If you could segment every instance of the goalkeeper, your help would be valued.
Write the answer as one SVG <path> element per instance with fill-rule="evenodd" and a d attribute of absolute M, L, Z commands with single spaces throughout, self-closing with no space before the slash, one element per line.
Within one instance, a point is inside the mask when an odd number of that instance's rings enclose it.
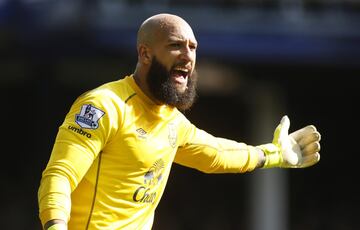
<path fill-rule="evenodd" d="M 194 126 L 182 113 L 191 107 L 196 97 L 196 85 L 197 75 L 195 69 L 197 42 L 190 26 L 179 16 L 167 14 L 157 14 L 145 20 L 139 29 L 137 39 L 138 61 L 134 73 L 85 93 L 75 100 L 59 129 L 48 164 L 43 172 L 38 192 L 39 216 L 44 228 L 48 230 L 71 229 L 152 229 L 154 213 L 164 191 L 173 162 L 208 173 L 243 173 L 252 171 L 257 168 L 302 168 L 316 164 L 320 159 L 320 135 L 314 126 L 310 125 L 288 135 L 290 124 L 289 117 L 284 116 L 275 130 L 272 143 L 255 146 L 214 136 Z"/>

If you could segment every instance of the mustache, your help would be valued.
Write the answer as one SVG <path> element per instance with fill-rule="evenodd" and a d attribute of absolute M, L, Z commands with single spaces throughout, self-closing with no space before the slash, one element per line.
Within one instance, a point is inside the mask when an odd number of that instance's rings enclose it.
<path fill-rule="evenodd" d="M 176 68 L 184 68 L 190 71 L 192 70 L 192 65 L 187 62 L 179 62 L 181 63 L 177 63 L 172 66 L 171 69 L 172 70 Z"/>

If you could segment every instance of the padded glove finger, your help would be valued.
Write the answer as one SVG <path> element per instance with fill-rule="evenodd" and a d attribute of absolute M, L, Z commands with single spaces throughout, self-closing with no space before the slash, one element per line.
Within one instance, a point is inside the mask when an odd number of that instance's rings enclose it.
<path fill-rule="evenodd" d="M 295 141 L 299 142 L 299 141 L 310 133 L 317 132 L 316 127 L 312 125 L 309 125 L 296 131 L 290 134 L 291 137 L 295 139 Z"/>
<path fill-rule="evenodd" d="M 302 149 L 306 146 L 314 142 L 319 142 L 321 138 L 320 133 L 316 131 L 315 132 L 309 133 L 308 134 L 303 136 L 300 140 L 297 141 L 301 149 Z"/>
<path fill-rule="evenodd" d="M 308 156 L 320 151 L 320 143 L 318 142 L 314 142 L 312 143 L 311 143 L 305 146 L 302 150 L 303 155 Z"/>
<path fill-rule="evenodd" d="M 315 154 L 307 155 L 309 156 L 304 156 L 301 161 L 302 161 L 297 167 L 299 168 L 303 168 L 311 166 L 317 163 L 317 161 L 318 163 L 320 159 L 320 155 L 317 151 Z"/>

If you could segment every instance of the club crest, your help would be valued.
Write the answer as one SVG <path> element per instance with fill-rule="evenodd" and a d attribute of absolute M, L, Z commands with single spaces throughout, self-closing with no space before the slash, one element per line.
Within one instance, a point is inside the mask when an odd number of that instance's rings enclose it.
<path fill-rule="evenodd" d="M 176 125 L 173 123 L 169 123 L 168 126 L 168 139 L 171 147 L 175 148 L 176 146 L 177 138 L 177 134 Z"/>
<path fill-rule="evenodd" d="M 90 104 L 83 104 L 81 108 L 80 114 L 76 114 L 75 118 L 75 122 L 82 128 L 89 129 L 97 129 L 99 125 L 98 120 L 106 113 L 101 110 L 95 107 Z"/>

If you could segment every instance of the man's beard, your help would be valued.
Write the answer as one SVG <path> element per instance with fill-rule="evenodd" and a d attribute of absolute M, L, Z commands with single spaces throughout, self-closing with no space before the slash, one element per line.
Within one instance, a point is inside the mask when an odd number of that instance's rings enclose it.
<path fill-rule="evenodd" d="M 154 57 L 151 64 L 148 74 L 147 79 L 147 83 L 149 87 L 151 93 L 155 98 L 157 100 L 163 103 L 177 108 L 182 111 L 189 109 L 193 104 L 197 96 L 196 89 L 197 78 L 197 74 L 195 70 L 191 75 L 188 76 L 187 87 L 184 92 L 179 92 L 173 82 L 171 78 L 171 70 L 169 71 Z"/>

